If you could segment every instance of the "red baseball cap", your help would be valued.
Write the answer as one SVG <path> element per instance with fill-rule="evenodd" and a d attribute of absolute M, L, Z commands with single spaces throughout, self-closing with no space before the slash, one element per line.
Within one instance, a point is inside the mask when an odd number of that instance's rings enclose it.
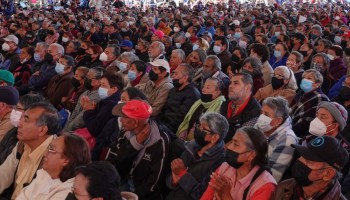
<path fill-rule="evenodd" d="M 345 31 L 343 35 L 343 37 L 347 37 L 350 38 L 350 31 Z"/>
<path fill-rule="evenodd" d="M 117 104 L 112 110 L 112 114 L 116 116 L 125 117 L 132 118 L 130 119 L 143 120 L 147 119 L 151 116 L 152 112 L 152 107 L 146 102 L 142 100 L 131 100 L 130 102 Z"/>

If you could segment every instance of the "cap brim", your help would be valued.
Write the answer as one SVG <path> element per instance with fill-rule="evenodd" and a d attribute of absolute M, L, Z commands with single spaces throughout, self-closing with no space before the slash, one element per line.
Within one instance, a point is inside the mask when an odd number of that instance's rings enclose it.
<path fill-rule="evenodd" d="M 293 144 L 291 145 L 300 155 L 301 156 L 308 160 L 312 161 L 321 162 L 325 162 L 322 159 L 306 146 L 300 145 L 295 145 Z"/>
<path fill-rule="evenodd" d="M 125 104 L 126 103 L 121 103 L 117 104 L 117 105 L 113 107 L 112 112 L 113 115 L 116 116 L 123 117 L 127 116 L 122 112 L 122 109 Z"/>

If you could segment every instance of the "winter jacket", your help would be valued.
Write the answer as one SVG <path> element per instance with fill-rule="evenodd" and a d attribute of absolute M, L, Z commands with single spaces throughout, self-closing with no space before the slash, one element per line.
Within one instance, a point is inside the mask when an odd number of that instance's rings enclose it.
<path fill-rule="evenodd" d="M 260 115 L 261 110 L 261 106 L 253 96 L 251 96 L 247 104 L 243 110 L 238 115 L 232 116 L 229 115 L 229 110 L 233 111 L 232 110 L 232 101 L 227 101 L 222 104 L 220 112 L 223 116 L 225 116 L 229 123 L 229 131 L 225 139 L 225 142 L 229 142 L 235 134 L 236 131 L 240 128 L 244 126 L 253 126 L 256 120 Z"/>
<path fill-rule="evenodd" d="M 294 90 L 282 87 L 276 90 L 273 89 L 271 84 L 268 85 L 262 88 L 260 88 L 254 96 L 254 97 L 257 101 L 261 102 L 268 97 L 274 97 L 281 96 L 285 98 L 288 101 L 289 105 L 292 101 L 296 93 L 296 91 Z"/>
<path fill-rule="evenodd" d="M 108 155 L 107 156 L 107 160 L 111 162 L 116 168 L 121 176 L 121 184 L 122 186 L 132 182 L 135 189 L 135 193 L 143 200 L 147 200 L 162 199 L 161 194 L 162 184 L 167 166 L 170 161 L 168 160 L 170 139 L 168 133 L 163 131 L 152 119 L 150 122 L 151 130 L 149 139 L 143 144 L 139 144 L 136 139 L 136 135 L 132 132 L 123 130 L 120 131 L 119 135 L 112 146 Z"/>
<path fill-rule="evenodd" d="M 172 80 L 168 77 L 166 77 L 159 85 L 157 88 L 154 83 L 154 82 L 150 80 L 144 84 L 139 84 L 136 88 L 140 89 L 146 96 L 151 105 L 153 110 L 152 115 L 153 116 L 157 116 L 161 111 L 165 104 L 167 100 L 170 89 L 173 88 Z"/>
<path fill-rule="evenodd" d="M 207 150 L 201 157 L 198 157 L 197 152 L 201 149 L 200 146 L 193 141 L 192 141 L 185 144 L 186 150 L 181 156 L 181 158 L 187 168 L 187 172 L 181 177 L 177 185 L 175 187 L 172 183 L 172 178 L 171 174 L 168 175 L 166 181 L 167 186 L 172 190 L 165 199 L 170 200 L 186 200 L 199 199 L 202 195 L 207 187 L 210 180 L 210 176 L 212 172 L 220 166 L 224 160 L 225 153 L 224 146 L 224 142 L 220 141 L 212 147 Z"/>
<path fill-rule="evenodd" d="M 8 131 L 3 138 L 0 143 L 0 165 L 5 161 L 8 156 L 9 155 L 10 155 L 13 149 L 16 145 L 18 141 L 17 134 L 17 128 L 15 127 Z"/>
<path fill-rule="evenodd" d="M 12 53 L 8 52 L 4 54 L 1 60 L 0 61 L 1 61 L 0 65 L 0 69 L 7 70 L 11 72 L 13 72 L 15 68 L 18 64 L 20 61 L 19 55 L 20 51 L 20 49 L 18 48 Z"/>
<path fill-rule="evenodd" d="M 175 87 L 170 90 L 169 93 L 166 103 L 159 117 L 159 120 L 171 130 L 175 133 L 189 110 L 193 104 L 193 103 L 199 99 L 200 99 L 200 92 L 195 88 L 193 84 L 189 84 L 184 88 L 180 91 L 176 88 Z"/>
<path fill-rule="evenodd" d="M 329 70 L 328 69 L 330 75 L 333 79 L 335 82 L 339 80 L 342 76 L 346 75 L 347 69 L 347 68 L 342 58 L 338 58 L 330 61 L 330 65 Z"/>
<path fill-rule="evenodd" d="M 288 57 L 288 55 L 286 55 L 283 57 L 278 61 L 277 62 L 277 58 L 273 55 L 272 55 L 269 61 L 270 64 L 273 69 L 274 69 L 279 66 L 286 66 L 286 62 Z"/>
<path fill-rule="evenodd" d="M 29 87 L 34 89 L 35 90 L 43 91 L 46 89 L 49 82 L 51 78 L 57 74 L 57 73 L 55 70 L 56 63 L 49 64 L 45 62 L 44 62 L 40 68 L 39 72 L 41 72 L 37 75 L 33 75 L 30 77 L 28 85 Z"/>
<path fill-rule="evenodd" d="M 46 92 L 46 96 L 50 103 L 57 108 L 61 102 L 62 98 L 63 97 L 67 96 L 70 91 L 72 87 L 72 80 L 74 75 L 73 72 L 70 72 L 70 73 L 62 75 L 58 75 L 58 73 L 56 76 L 52 77 L 48 84 Z"/>
<path fill-rule="evenodd" d="M 93 110 L 88 110 L 84 112 L 83 117 L 86 127 L 91 135 L 95 137 L 97 137 L 103 129 L 105 125 L 110 119 L 114 117 L 112 114 L 112 110 L 113 108 L 120 100 L 121 91 L 117 91 L 117 92 L 106 98 L 101 100 L 98 104 L 97 102 L 96 108 Z"/>

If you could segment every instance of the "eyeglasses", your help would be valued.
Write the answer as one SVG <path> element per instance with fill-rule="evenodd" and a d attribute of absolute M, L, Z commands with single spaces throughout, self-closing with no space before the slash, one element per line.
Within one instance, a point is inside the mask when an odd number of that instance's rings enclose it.
<path fill-rule="evenodd" d="M 195 127 L 196 129 L 201 131 L 203 133 L 207 135 L 210 134 L 208 135 L 212 134 L 216 134 L 212 131 L 207 129 L 205 129 L 199 124 L 198 123 Z"/>
<path fill-rule="evenodd" d="M 63 153 L 65 152 L 60 152 L 53 149 L 52 148 L 51 144 L 50 144 L 47 149 L 48 153 L 50 154 Z"/>

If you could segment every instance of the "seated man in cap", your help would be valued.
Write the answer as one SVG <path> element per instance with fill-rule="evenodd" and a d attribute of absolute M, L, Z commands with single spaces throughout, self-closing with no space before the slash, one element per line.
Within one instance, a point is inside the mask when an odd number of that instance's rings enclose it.
<path fill-rule="evenodd" d="M 15 79 L 12 73 L 7 70 L 0 70 L 0 86 L 13 86 L 14 84 Z"/>
<path fill-rule="evenodd" d="M 121 44 L 119 45 L 120 47 L 120 53 L 127 52 L 132 52 L 133 50 L 133 43 L 129 40 L 123 40 Z"/>
<path fill-rule="evenodd" d="M 11 86 L 1 86 L 0 89 L 0 141 L 1 141 L 7 132 L 13 128 L 13 123 L 12 125 L 10 117 L 13 109 L 15 107 L 19 100 L 19 95 L 17 89 Z"/>
<path fill-rule="evenodd" d="M 292 168 L 292 174 L 293 178 L 284 181 L 279 184 L 271 198 L 273 200 L 312 199 L 331 199 L 333 200 L 346 199 L 341 193 L 341 186 L 338 180 L 338 174 L 349 160 L 349 154 L 341 145 L 340 141 L 333 137 L 324 136 L 315 138 L 309 142 L 306 146 L 300 145 L 292 145 L 301 156 L 294 164 Z"/>
<path fill-rule="evenodd" d="M 152 68 L 149 73 L 149 79 L 151 79 L 144 84 L 140 84 L 136 87 L 139 89 L 145 94 L 148 100 L 152 106 L 153 110 L 152 116 L 156 117 L 161 111 L 166 102 L 170 89 L 173 88 L 172 80 L 169 76 L 170 72 L 170 67 L 167 61 L 163 59 L 158 59 L 153 62 L 148 63 L 152 66 Z"/>
<path fill-rule="evenodd" d="M 1 57 L 0 69 L 3 69 L 8 70 L 12 72 L 13 71 L 15 66 L 20 62 L 20 60 L 19 56 L 20 50 L 18 47 L 18 38 L 14 35 L 10 34 L 12 35 L 8 35 L 4 40 L 5 41 L 2 46 L 2 50 L 4 53 Z"/>
<path fill-rule="evenodd" d="M 112 112 L 113 114 L 121 117 L 121 123 L 123 128 L 119 133 L 118 138 L 112 142 L 114 142 L 106 158 L 117 168 L 121 176 L 121 185 L 124 190 L 134 192 L 142 199 L 145 200 L 162 199 L 161 194 L 161 190 L 164 186 L 162 183 L 166 171 L 164 166 L 169 163 L 169 148 L 170 140 L 169 136 L 157 123 L 150 119 L 152 112 L 152 107 L 144 101 L 140 100 L 131 100 L 125 104 L 122 103 L 113 108 Z"/>

